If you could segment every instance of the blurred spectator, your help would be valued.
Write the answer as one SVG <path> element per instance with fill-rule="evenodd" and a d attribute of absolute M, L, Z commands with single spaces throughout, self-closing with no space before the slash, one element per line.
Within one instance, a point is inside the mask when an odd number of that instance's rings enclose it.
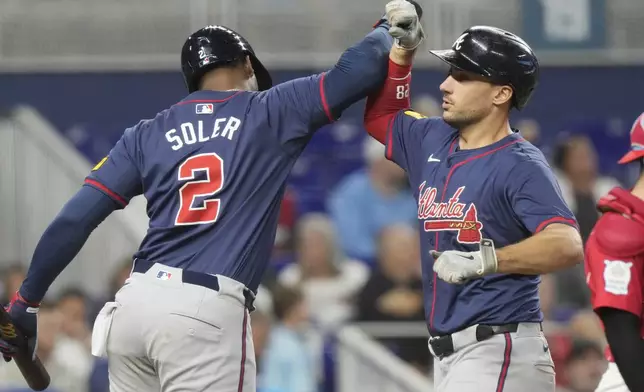
<path fill-rule="evenodd" d="M 130 276 L 133 266 L 133 260 L 129 257 L 124 260 L 120 266 L 115 272 L 111 279 L 110 284 L 110 291 L 108 299 L 106 302 L 114 300 L 117 292 L 122 288 L 126 281 Z M 101 303 L 99 309 L 103 307 L 104 303 Z"/>
<path fill-rule="evenodd" d="M 251 328 L 256 361 L 258 370 L 258 374 L 262 372 L 262 360 L 265 349 L 271 330 L 271 316 L 263 312 L 257 310 L 251 313 Z"/>
<path fill-rule="evenodd" d="M 56 308 L 61 316 L 60 334 L 57 339 L 57 349 L 61 356 L 68 358 L 68 365 L 80 374 L 86 375 L 87 380 L 85 385 L 93 392 L 103 390 L 108 387 L 107 364 L 104 360 L 98 359 L 91 355 L 91 326 L 89 325 L 88 312 L 89 299 L 80 288 L 71 287 L 64 290 L 60 293 Z"/>
<path fill-rule="evenodd" d="M 342 249 L 349 256 L 372 264 L 376 255 L 376 238 L 379 232 L 386 226 L 398 223 L 416 224 L 417 208 L 412 194 L 407 187 L 406 175 L 400 167 L 385 158 L 385 147 L 380 143 L 369 136 L 364 142 L 364 154 L 368 169 L 355 172 L 343 179 L 335 189 L 331 192 L 328 207 L 337 229 Z"/>
<path fill-rule="evenodd" d="M 91 331 L 87 317 L 87 297 L 81 289 L 71 287 L 62 291 L 56 305 L 56 311 L 60 318 L 59 331 L 56 341 L 56 355 L 61 358 L 65 358 L 67 367 L 76 374 L 81 375 L 85 381 L 83 385 L 86 388 L 89 384 L 89 378 L 93 368 L 95 359 L 91 354 Z"/>
<path fill-rule="evenodd" d="M 563 370 L 566 382 L 566 387 L 558 389 L 558 392 L 594 392 L 599 383 L 602 375 L 606 369 L 607 364 L 600 348 L 594 342 L 585 340 L 574 340 L 565 362 Z"/>
<path fill-rule="evenodd" d="M 522 137 L 527 141 L 536 146 L 539 144 L 541 134 L 540 130 L 540 126 L 538 122 L 534 119 L 528 118 L 524 118 L 518 120 L 514 125 L 515 128 L 519 130 Z"/>
<path fill-rule="evenodd" d="M 99 299 L 91 301 L 87 304 L 88 308 L 88 314 L 87 321 L 92 325 L 98 314 L 106 302 L 113 301 L 117 292 L 119 291 L 129 277 L 133 266 L 133 259 L 129 257 L 122 261 L 117 270 L 113 274 L 110 280 L 109 287 L 109 291 L 106 295 Z"/>
<path fill-rule="evenodd" d="M 251 322 L 251 328 L 257 366 L 258 370 L 258 374 L 261 373 L 261 364 L 264 350 L 267 343 L 272 323 L 272 316 L 274 312 L 272 294 L 265 286 L 260 285 L 257 291 L 255 302 L 254 301 L 255 311 L 250 314 Z"/>
<path fill-rule="evenodd" d="M 592 341 L 601 347 L 607 346 L 607 342 L 600 319 L 592 309 L 585 309 L 576 313 L 569 321 L 568 329 L 573 336 L 587 340 Z"/>
<path fill-rule="evenodd" d="M 280 208 L 278 226 L 275 238 L 275 243 L 273 253 L 273 258 L 280 259 L 291 253 L 293 249 L 293 243 L 292 238 L 297 214 L 296 209 L 296 201 L 294 192 L 288 188 L 283 197 Z"/>
<path fill-rule="evenodd" d="M 7 304 L 10 300 L 14 293 L 17 292 L 26 276 L 26 270 L 24 266 L 20 263 L 16 263 L 4 269 L 3 274 L 3 279 L 2 284 L 3 288 L 2 297 L 2 304 Z"/>
<path fill-rule="evenodd" d="M 579 312 L 579 308 L 557 302 L 559 296 L 558 292 L 561 288 L 558 285 L 558 278 L 556 274 L 547 274 L 541 276 L 541 282 L 539 286 L 540 305 L 546 321 L 564 324 L 567 324 L 573 316 Z"/>
<path fill-rule="evenodd" d="M 380 243 L 378 266 L 358 297 L 359 309 L 358 321 L 424 321 L 424 315 L 422 286 L 420 270 L 419 235 L 415 230 L 406 226 L 396 225 L 385 228 L 380 235 Z M 384 344 L 388 346 L 393 350 L 403 359 L 415 365 L 425 373 L 429 370 L 429 352 L 427 348 L 427 342 L 425 338 L 416 338 L 410 339 L 398 338 L 396 339 L 378 339 Z"/>
<path fill-rule="evenodd" d="M 327 216 L 319 213 L 304 215 L 298 223 L 296 235 L 296 263 L 288 266 L 280 274 L 278 280 L 280 284 L 291 287 L 297 286 L 302 289 L 313 321 L 316 325 L 325 329 L 329 329 L 354 316 L 354 300 L 356 295 L 363 287 L 369 276 L 369 270 L 363 263 L 345 258 L 337 245 L 333 224 Z"/>
<path fill-rule="evenodd" d="M 598 170 L 598 159 L 596 151 L 590 139 L 583 135 L 575 135 L 566 139 L 556 147 L 553 158 L 555 168 L 564 199 L 575 215 L 578 221 L 582 237 L 585 242 L 599 216 L 595 205 L 599 199 L 615 186 L 619 186 L 619 182 L 613 178 L 600 176 Z"/>
<path fill-rule="evenodd" d="M 87 352 L 68 349 L 69 340 L 61 339 L 63 316 L 58 310 L 43 302 L 39 311 L 38 320 L 38 342 L 37 353 L 51 377 L 51 388 L 47 390 L 66 392 L 84 392 L 89 391 L 87 387 L 90 368 L 82 366 L 78 366 L 79 362 L 91 360 L 91 356 Z M 0 388 L 13 388 L 26 387 L 26 382 L 17 367 L 12 363 L 0 365 Z M 83 358 L 77 358 L 78 354 Z"/>
<path fill-rule="evenodd" d="M 575 215 L 578 222 L 582 240 L 585 242 L 599 216 L 596 206 L 597 201 L 611 189 L 619 184 L 615 179 L 608 177 L 600 177 L 598 171 L 598 160 L 596 152 L 589 138 L 582 135 L 576 135 L 570 137 L 559 144 L 555 150 L 553 160 L 557 171 L 557 175 L 564 199 Z M 586 286 L 582 263 L 574 267 L 557 273 L 558 300 L 561 304 L 576 308 L 585 308 L 589 306 L 589 292 Z"/>
<path fill-rule="evenodd" d="M 57 305 L 57 308 L 60 312 L 63 318 L 62 328 L 61 332 L 71 339 L 86 344 L 89 349 L 91 342 L 91 332 L 88 324 L 87 297 L 81 289 L 77 288 L 69 288 L 61 292 Z"/>
<path fill-rule="evenodd" d="M 91 373 L 88 381 L 89 387 L 88 392 L 109 392 L 109 373 L 108 360 L 105 358 L 95 358 L 94 366 Z"/>
<path fill-rule="evenodd" d="M 421 95 L 421 96 L 413 100 L 413 105 L 414 110 L 428 117 L 433 117 L 442 116 L 443 111 L 441 107 L 441 103 L 431 95 Z"/>
<path fill-rule="evenodd" d="M 541 275 L 541 281 L 539 285 L 539 296 L 541 309 L 545 320 L 552 320 L 556 317 L 553 315 L 556 304 L 556 284 L 552 275 L 548 274 L 548 275 Z"/>
<path fill-rule="evenodd" d="M 314 360 L 307 346 L 306 335 L 309 326 L 307 305 L 302 292 L 297 289 L 278 286 L 273 291 L 274 309 L 277 323 L 270 332 L 268 344 L 263 354 L 262 367 L 262 373 L 258 378 L 258 389 L 285 392 L 313 392 L 317 390 L 317 384 L 315 374 Z"/>

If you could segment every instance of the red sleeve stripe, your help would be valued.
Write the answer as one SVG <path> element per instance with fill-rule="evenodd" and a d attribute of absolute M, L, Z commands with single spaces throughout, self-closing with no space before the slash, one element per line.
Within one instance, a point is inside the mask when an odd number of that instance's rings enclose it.
<path fill-rule="evenodd" d="M 40 303 L 38 302 L 30 302 L 25 299 L 19 292 L 16 292 L 15 295 L 17 299 L 31 307 L 36 307 L 36 308 L 40 306 Z"/>
<path fill-rule="evenodd" d="M 94 187 L 103 192 L 110 197 L 115 201 L 125 207 L 128 203 L 125 199 L 114 192 L 102 184 L 94 180 L 90 179 L 85 179 L 85 183 Z"/>
<path fill-rule="evenodd" d="M 335 121 L 331 113 L 326 97 L 324 86 L 324 81 L 327 73 L 323 73 L 320 79 L 319 86 L 319 88 L 322 105 L 325 113 L 327 117 L 330 122 L 334 122 Z"/>
<path fill-rule="evenodd" d="M 396 115 L 392 116 L 391 117 L 387 128 L 386 145 L 386 153 L 385 155 L 387 159 L 392 160 L 393 146 L 393 128 L 396 117 Z"/>
<path fill-rule="evenodd" d="M 537 233 L 541 231 L 547 227 L 549 225 L 553 223 L 560 223 L 567 224 L 576 228 L 578 228 L 577 223 L 572 219 L 567 218 L 563 217 L 554 217 L 544 221 L 536 228 L 535 233 Z"/>

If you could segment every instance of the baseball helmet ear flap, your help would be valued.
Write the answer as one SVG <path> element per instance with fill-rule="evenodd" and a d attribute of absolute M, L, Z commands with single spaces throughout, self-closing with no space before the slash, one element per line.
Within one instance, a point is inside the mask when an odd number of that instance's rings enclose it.
<path fill-rule="evenodd" d="M 249 54 L 251 64 L 253 68 L 258 84 L 258 91 L 264 91 L 270 89 L 272 86 L 272 79 L 268 71 L 259 60 L 253 52 Z"/>

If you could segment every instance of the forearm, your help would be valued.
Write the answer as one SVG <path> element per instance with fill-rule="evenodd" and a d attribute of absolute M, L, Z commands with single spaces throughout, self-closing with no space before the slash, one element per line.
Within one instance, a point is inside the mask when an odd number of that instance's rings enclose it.
<path fill-rule="evenodd" d="M 386 135 L 391 123 L 398 112 L 411 107 L 409 88 L 411 81 L 411 70 L 412 62 L 415 50 L 406 50 L 393 45 L 390 53 L 387 78 L 383 86 L 378 92 L 373 94 L 368 97 L 364 117 L 364 124 L 368 133 L 377 140 L 386 145 Z"/>
<path fill-rule="evenodd" d="M 389 59 L 396 64 L 402 66 L 411 66 L 415 55 L 416 49 L 410 50 L 399 47 L 393 44 L 389 55 Z"/>
<path fill-rule="evenodd" d="M 382 24 L 369 33 L 364 39 L 344 52 L 334 67 L 325 74 L 324 81 L 324 91 L 328 106 L 334 118 L 338 118 L 347 107 L 368 95 L 382 85 L 387 74 L 387 60 L 393 41 L 388 32 L 388 24 Z"/>
<path fill-rule="evenodd" d="M 78 253 L 91 233 L 117 206 L 110 198 L 99 191 L 90 187 L 84 186 L 77 193 L 63 208 L 58 215 L 45 231 L 37 245 L 25 280 L 20 289 L 20 293 L 23 297 L 31 302 L 40 302 L 55 279 L 66 267 Z"/>
<path fill-rule="evenodd" d="M 644 391 L 644 373 L 641 372 L 641 366 L 644 362 L 644 341 L 641 337 L 640 332 L 640 319 L 635 315 L 625 311 L 609 308 L 600 308 L 597 313 L 600 317 L 605 328 L 607 339 L 617 366 L 626 384 L 631 391 Z"/>
<path fill-rule="evenodd" d="M 516 244 L 510 245 L 496 250 L 498 266 L 497 272 L 502 273 L 532 275 L 545 274 L 573 266 L 583 260 L 583 248 L 581 239 L 577 230 L 573 227 L 562 224 L 553 224 L 542 231 Z"/>

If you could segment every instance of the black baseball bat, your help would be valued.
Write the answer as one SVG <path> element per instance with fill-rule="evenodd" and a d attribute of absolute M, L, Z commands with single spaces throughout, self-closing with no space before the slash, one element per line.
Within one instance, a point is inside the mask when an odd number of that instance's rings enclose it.
<path fill-rule="evenodd" d="M 24 335 L 15 326 L 9 315 L 4 308 L 0 305 L 0 338 L 19 348 L 18 352 L 13 358 L 30 388 L 35 391 L 43 391 L 50 385 L 50 376 L 37 355 L 34 361 L 28 351 L 27 341 Z"/>

